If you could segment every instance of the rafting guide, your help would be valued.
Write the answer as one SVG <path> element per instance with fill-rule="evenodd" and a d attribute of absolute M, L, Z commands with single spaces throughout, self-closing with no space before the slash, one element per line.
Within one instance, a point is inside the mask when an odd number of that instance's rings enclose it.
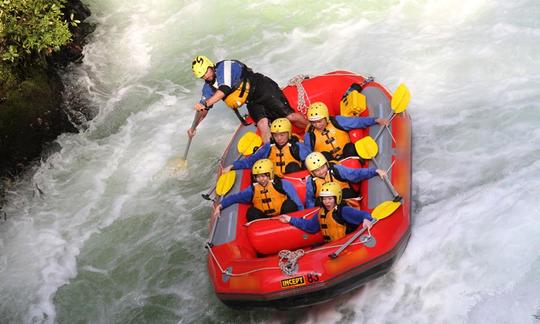
<path fill-rule="evenodd" d="M 244 124 L 245 122 L 237 110 L 241 106 L 246 104 L 250 116 L 256 124 L 265 143 L 269 142 L 271 137 L 269 123 L 278 118 L 286 118 L 303 130 L 307 125 L 307 120 L 303 115 L 293 110 L 276 82 L 262 74 L 254 72 L 242 62 L 235 60 L 223 60 L 214 64 L 208 57 L 200 55 L 195 57 L 192 63 L 192 70 L 195 77 L 205 80 L 202 90 L 202 98 L 195 104 L 195 108 L 200 114 L 193 126 L 188 131 L 188 135 L 191 139 L 195 135 L 196 127 L 205 117 L 214 104 L 222 100 L 234 111 Z"/>
<path fill-rule="evenodd" d="M 274 175 L 274 165 L 270 159 L 262 159 L 255 162 L 252 168 L 252 174 L 255 182 L 246 189 L 238 193 L 226 196 L 220 204 L 216 205 L 214 212 L 215 217 L 223 210 L 233 204 L 239 203 L 252 204 L 247 211 L 246 217 L 248 221 L 269 217 L 304 209 L 304 207 L 291 183 Z"/>

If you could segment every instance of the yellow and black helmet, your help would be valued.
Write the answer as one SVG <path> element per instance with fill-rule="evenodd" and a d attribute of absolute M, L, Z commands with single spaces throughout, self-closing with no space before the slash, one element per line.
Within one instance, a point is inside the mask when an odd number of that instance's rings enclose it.
<path fill-rule="evenodd" d="M 254 176 L 260 174 L 264 174 L 268 173 L 269 174 L 269 178 L 272 180 L 274 176 L 274 165 L 272 161 L 268 159 L 260 159 L 255 162 L 252 168 L 252 175 Z"/>
<path fill-rule="evenodd" d="M 308 171 L 312 172 L 315 170 L 328 163 L 327 159 L 325 157 L 322 153 L 318 152 L 312 152 L 306 157 L 305 162 L 306 167 Z"/>
<path fill-rule="evenodd" d="M 307 119 L 310 121 L 316 121 L 325 118 L 328 120 L 329 116 L 329 114 L 327 106 L 322 102 L 315 102 L 310 105 L 307 109 Z"/>
<path fill-rule="evenodd" d="M 289 140 L 291 138 L 292 130 L 292 125 L 290 121 L 286 118 L 278 118 L 271 123 L 271 125 L 270 129 L 271 133 L 275 133 L 288 132 L 289 136 Z"/>
<path fill-rule="evenodd" d="M 206 73 L 209 67 L 214 67 L 215 65 L 208 57 L 200 55 L 195 57 L 192 63 L 192 70 L 194 75 L 198 78 L 202 78 Z"/>
<path fill-rule="evenodd" d="M 342 199 L 342 190 L 340 185 L 334 182 L 327 182 L 322 185 L 321 188 L 319 195 L 321 197 L 335 197 L 335 201 L 337 205 L 341 203 Z"/>

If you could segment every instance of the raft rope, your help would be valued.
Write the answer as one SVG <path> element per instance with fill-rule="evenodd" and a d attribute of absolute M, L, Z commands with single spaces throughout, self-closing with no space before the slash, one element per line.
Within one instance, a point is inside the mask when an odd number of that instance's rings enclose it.
<path fill-rule="evenodd" d="M 207 242 L 206 246 L 214 261 L 222 274 L 232 277 L 238 277 L 261 271 L 272 270 L 280 270 L 284 273 L 290 276 L 294 275 L 297 269 L 296 268 L 297 260 L 304 255 L 330 249 L 338 249 L 345 244 L 324 246 L 306 251 L 300 249 L 293 252 L 287 250 L 283 250 L 278 253 L 280 260 L 277 267 L 263 267 L 240 273 L 234 273 L 228 269 L 224 269 L 214 253 L 213 253 L 211 244 Z M 369 227 L 368 229 L 368 235 L 361 237 L 358 242 L 350 244 L 349 246 L 361 245 L 369 241 L 372 236 Z M 294 270 L 291 275 L 284 271 Z M 283 257 L 286 257 L 287 261 L 284 261 Z M 284 264 L 283 267 L 282 269 L 282 263 Z"/>
<path fill-rule="evenodd" d="M 304 255 L 304 249 L 300 249 L 295 251 L 284 250 L 280 251 L 278 255 L 280 258 L 279 267 L 283 273 L 289 276 L 293 275 L 298 271 L 298 267 L 297 260 Z"/>
<path fill-rule="evenodd" d="M 288 86 L 296 86 L 298 95 L 297 104 L 297 110 L 305 116 L 307 112 L 307 107 L 311 104 L 310 99 L 302 84 L 303 80 L 313 78 L 306 74 L 300 74 L 295 76 L 288 81 Z M 364 86 L 366 84 L 374 81 L 374 77 L 370 76 L 366 77 L 350 72 L 352 73 L 339 73 L 327 75 L 318 75 L 313 77 L 324 77 L 347 76 L 360 76 L 364 78 L 364 82 L 360 85 Z"/>
<path fill-rule="evenodd" d="M 267 221 L 271 220 L 274 221 L 278 221 L 278 219 L 276 218 L 259 218 L 261 219 L 256 219 L 251 221 L 244 224 L 245 227 L 249 226 L 254 223 L 263 221 Z M 301 217 L 304 218 L 304 219 L 309 216 L 317 212 L 319 210 L 314 210 L 310 212 L 305 214 L 305 215 Z"/>
<path fill-rule="evenodd" d="M 236 273 L 236 274 L 228 270 L 224 270 L 222 266 L 215 255 L 212 250 L 212 247 L 210 243 L 207 243 L 206 247 L 207 247 L 210 254 L 219 268 L 221 273 L 227 275 L 227 276 L 236 277 L 247 275 L 255 272 L 267 270 L 280 270 L 280 268 L 278 267 L 266 267 L 255 269 L 245 272 L 240 273 Z"/>
<path fill-rule="evenodd" d="M 297 89 L 298 96 L 297 105 L 297 110 L 299 111 L 305 116 L 307 112 L 307 107 L 310 103 L 310 100 L 302 84 L 303 80 L 311 78 L 307 75 L 299 74 L 290 79 L 288 83 L 289 86 L 295 86 Z"/>

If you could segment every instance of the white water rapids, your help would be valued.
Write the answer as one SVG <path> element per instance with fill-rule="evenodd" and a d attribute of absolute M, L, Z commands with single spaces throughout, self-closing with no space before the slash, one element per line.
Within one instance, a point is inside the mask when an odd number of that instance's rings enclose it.
<path fill-rule="evenodd" d="M 96 116 L 81 133 L 60 135 L 54 152 L 7 193 L 6 221 L 0 221 L 0 323 L 189 323 L 193 322 L 366 323 L 540 323 L 540 209 L 535 201 L 540 195 L 540 2 L 535 0 L 493 1 L 481 0 L 289 1 L 87 0 L 98 29 L 90 36 L 83 63 L 70 67 L 64 76 L 68 94 L 78 96 Z M 283 85 L 296 74 L 314 75 L 341 69 L 372 76 L 392 90 L 404 81 L 413 95 L 408 110 L 413 120 L 413 234 L 404 254 L 389 274 L 369 283 L 363 288 L 329 303 L 300 312 L 255 311 L 243 312 L 227 309 L 215 297 L 207 276 L 204 243 L 207 239 L 210 204 L 200 196 L 213 186 L 215 165 L 239 122 L 220 104 L 201 125 L 190 149 L 188 168 L 178 176 L 168 174 L 168 163 L 183 155 L 201 84 L 190 72 L 191 59 L 199 53 L 215 59 L 236 58 Z"/>

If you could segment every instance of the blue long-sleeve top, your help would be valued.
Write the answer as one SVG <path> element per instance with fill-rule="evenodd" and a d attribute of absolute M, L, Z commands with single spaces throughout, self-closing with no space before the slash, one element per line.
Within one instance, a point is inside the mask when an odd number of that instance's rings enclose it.
<path fill-rule="evenodd" d="M 331 172 L 331 168 L 334 168 L 339 174 L 340 178 L 354 183 L 359 182 L 366 179 L 369 179 L 377 175 L 375 168 L 351 168 L 340 165 L 333 165 L 328 172 Z M 312 175 L 307 177 L 306 184 L 306 208 L 310 208 L 315 207 L 315 193 L 313 189 L 312 182 Z"/>
<path fill-rule="evenodd" d="M 339 127 L 347 131 L 353 129 L 365 128 L 376 124 L 375 117 L 354 117 L 338 116 L 334 117 L 338 125 L 333 126 Z M 309 131 L 304 134 L 304 143 L 306 143 L 306 147 L 311 151 L 314 149 L 311 146 L 311 135 Z"/>
<path fill-rule="evenodd" d="M 251 204 L 254 195 L 252 186 L 249 187 L 239 192 L 234 194 L 228 195 L 224 197 L 221 203 L 223 209 L 224 209 L 235 203 L 240 203 Z M 290 199 L 295 203 L 299 210 L 303 210 L 304 207 L 293 185 L 289 181 L 281 179 L 283 189 Z"/>
<path fill-rule="evenodd" d="M 243 159 L 234 161 L 233 164 L 233 170 L 246 169 L 250 169 L 257 160 L 261 159 L 268 158 L 270 154 L 271 145 L 270 143 L 266 143 L 259 148 L 256 152 L 249 156 Z M 297 145 L 301 161 L 304 161 L 306 156 L 310 153 L 305 144 L 298 141 L 290 144 Z"/>
<path fill-rule="evenodd" d="M 362 223 L 364 219 L 373 220 L 369 212 L 364 211 L 353 208 L 349 206 L 342 206 L 341 216 L 345 222 L 354 225 L 358 225 Z M 304 231 L 312 234 L 317 233 L 320 229 L 319 216 L 317 215 L 309 219 L 297 218 L 291 217 L 290 224 Z"/>
<path fill-rule="evenodd" d="M 212 84 L 205 82 L 202 89 L 202 96 L 200 103 L 204 105 L 204 101 L 211 97 L 216 91 L 216 89 L 220 90 L 225 93 L 225 96 L 229 95 L 233 90 L 233 87 L 240 83 L 242 80 L 242 73 L 245 66 L 244 64 L 238 61 L 234 60 L 224 60 L 217 63 L 215 67 L 215 75 L 216 75 L 214 83 Z"/>

